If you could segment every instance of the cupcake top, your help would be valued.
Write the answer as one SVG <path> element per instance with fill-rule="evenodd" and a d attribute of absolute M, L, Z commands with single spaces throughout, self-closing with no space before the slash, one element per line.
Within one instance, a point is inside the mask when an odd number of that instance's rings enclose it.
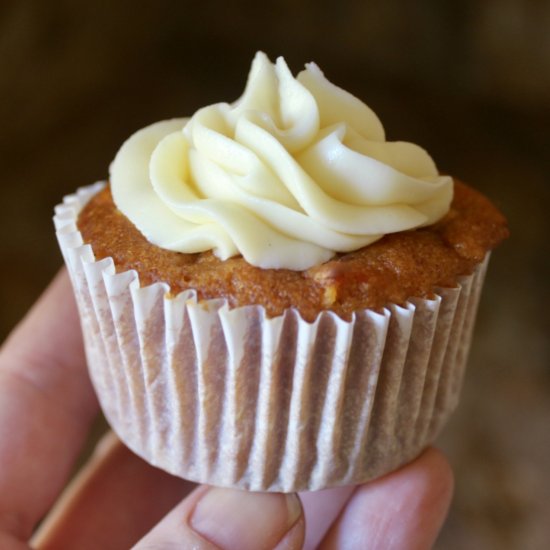
<path fill-rule="evenodd" d="M 123 144 L 111 166 L 110 184 L 90 200 L 79 215 L 78 226 L 84 241 L 91 245 L 96 259 L 112 257 L 117 271 L 136 270 L 142 285 L 165 282 L 173 296 L 192 288 L 200 300 L 224 298 L 231 307 L 261 305 L 268 316 L 279 316 L 292 307 L 306 320 L 312 321 L 325 309 L 349 320 L 357 311 L 404 303 L 411 297 L 430 297 L 438 287 L 456 286 L 459 276 L 472 273 L 489 251 L 508 235 L 507 221 L 486 197 L 451 177 L 439 175 L 432 159 L 423 149 L 410 143 L 386 141 L 380 120 L 364 103 L 327 81 L 319 69 L 311 63 L 295 79 L 281 57 L 274 66 L 263 53 L 256 54 L 243 96 L 233 104 L 221 103 L 202 108 L 189 119 L 175 119 L 154 124 L 137 132 Z"/>
<path fill-rule="evenodd" d="M 159 122 L 138 131 L 123 144 L 111 166 L 110 180 L 115 204 L 150 243 L 166 250 L 189 254 L 210 251 L 221 261 L 240 255 L 250 265 L 265 269 L 305 270 L 321 264 L 338 254 L 361 249 L 386 235 L 434 224 L 448 213 L 453 194 L 453 180 L 449 177 L 439 175 L 433 160 L 423 149 L 411 143 L 386 141 L 383 127 L 373 111 L 354 96 L 330 83 L 313 62 L 294 78 L 282 57 L 272 64 L 264 53 L 255 55 L 243 96 L 234 103 L 218 103 L 198 110 L 192 117 Z"/>

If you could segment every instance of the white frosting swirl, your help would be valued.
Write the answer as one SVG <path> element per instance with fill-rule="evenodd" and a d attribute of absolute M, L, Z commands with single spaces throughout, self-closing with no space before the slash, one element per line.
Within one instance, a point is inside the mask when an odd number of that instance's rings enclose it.
<path fill-rule="evenodd" d="M 360 100 L 329 82 L 312 62 L 294 79 L 282 57 L 273 65 L 261 51 L 255 56 L 243 96 L 233 104 L 219 103 L 198 110 L 192 117 L 159 122 L 137 132 L 123 144 L 111 166 L 110 176 L 114 200 L 117 206 L 152 243 L 166 249 L 188 253 L 212 250 L 221 260 L 240 254 L 251 264 L 264 268 L 303 270 L 327 260 L 336 253 L 356 250 L 388 234 L 434 223 L 449 210 L 453 187 L 451 177 L 439 176 L 433 160 L 422 148 L 410 143 L 385 141 L 384 129 L 376 115 Z"/>

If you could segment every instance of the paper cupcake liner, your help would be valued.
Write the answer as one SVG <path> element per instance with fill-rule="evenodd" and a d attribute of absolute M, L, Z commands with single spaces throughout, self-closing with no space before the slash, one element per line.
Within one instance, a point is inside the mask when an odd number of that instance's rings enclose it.
<path fill-rule="evenodd" d="M 230 309 L 224 300 L 198 301 L 192 290 L 171 298 L 166 284 L 158 283 L 141 289 L 136 271 L 116 273 L 112 258 L 96 261 L 90 246 L 84 244 L 75 223 L 79 210 L 104 184 L 98 183 L 67 197 L 56 209 L 55 222 L 59 243 L 74 286 L 82 323 L 89 370 L 107 420 L 126 445 L 150 463 L 180 477 L 204 483 L 255 490 L 280 491 L 314 490 L 333 486 L 358 483 L 381 475 L 413 459 L 436 438 L 458 399 L 488 255 L 471 276 L 460 277 L 456 288 L 437 288 L 433 299 L 412 298 L 405 306 L 391 305 L 380 313 L 370 310 L 359 311 L 347 322 L 330 312 L 322 312 L 314 322 L 305 322 L 293 308 L 278 317 L 268 318 L 262 306 L 250 306 Z"/>

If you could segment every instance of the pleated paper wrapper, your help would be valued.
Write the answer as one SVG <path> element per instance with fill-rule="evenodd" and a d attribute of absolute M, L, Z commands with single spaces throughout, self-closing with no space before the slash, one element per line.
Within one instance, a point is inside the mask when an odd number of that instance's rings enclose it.
<path fill-rule="evenodd" d="M 230 309 L 224 300 L 198 301 L 192 290 L 170 298 L 167 285 L 160 283 L 141 288 L 136 271 L 116 272 L 112 258 L 95 261 L 91 246 L 84 244 L 75 222 L 81 207 L 105 184 L 99 183 L 66 197 L 56 209 L 55 222 L 58 240 L 71 277 L 80 313 L 90 374 L 106 418 L 123 442 L 146 461 L 179 477 L 203 483 L 261 491 L 296 491 L 359 483 L 380 476 L 413 459 L 434 440 L 457 404 L 488 256 L 470 276 L 459 277 L 456 288 L 437 288 L 433 299 L 410 299 L 405 306 L 391 305 L 381 312 L 359 311 L 347 322 L 330 312 L 322 312 L 314 322 L 305 322 L 293 308 L 271 319 L 259 305 Z"/>

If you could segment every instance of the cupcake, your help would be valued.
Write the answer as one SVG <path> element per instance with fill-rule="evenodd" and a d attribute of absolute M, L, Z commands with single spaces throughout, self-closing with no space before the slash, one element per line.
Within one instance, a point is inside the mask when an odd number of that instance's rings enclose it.
<path fill-rule="evenodd" d="M 281 57 L 274 65 L 260 52 L 253 61 L 245 90 L 239 101 L 205 106 L 191 117 L 157 123 L 138 131 L 123 144 L 111 165 L 109 181 L 81 189 L 56 208 L 55 222 L 59 243 L 72 280 L 80 313 L 90 374 L 106 417 L 119 438 L 148 462 L 178 476 L 208 484 L 269 491 L 311 490 L 362 482 L 381 475 L 413 459 L 435 439 L 457 403 L 481 288 L 490 252 L 507 234 L 506 220 L 486 198 L 468 186 L 439 172 L 427 152 L 412 143 L 387 141 L 379 118 L 360 100 L 329 82 L 314 63 L 294 77 Z"/>

